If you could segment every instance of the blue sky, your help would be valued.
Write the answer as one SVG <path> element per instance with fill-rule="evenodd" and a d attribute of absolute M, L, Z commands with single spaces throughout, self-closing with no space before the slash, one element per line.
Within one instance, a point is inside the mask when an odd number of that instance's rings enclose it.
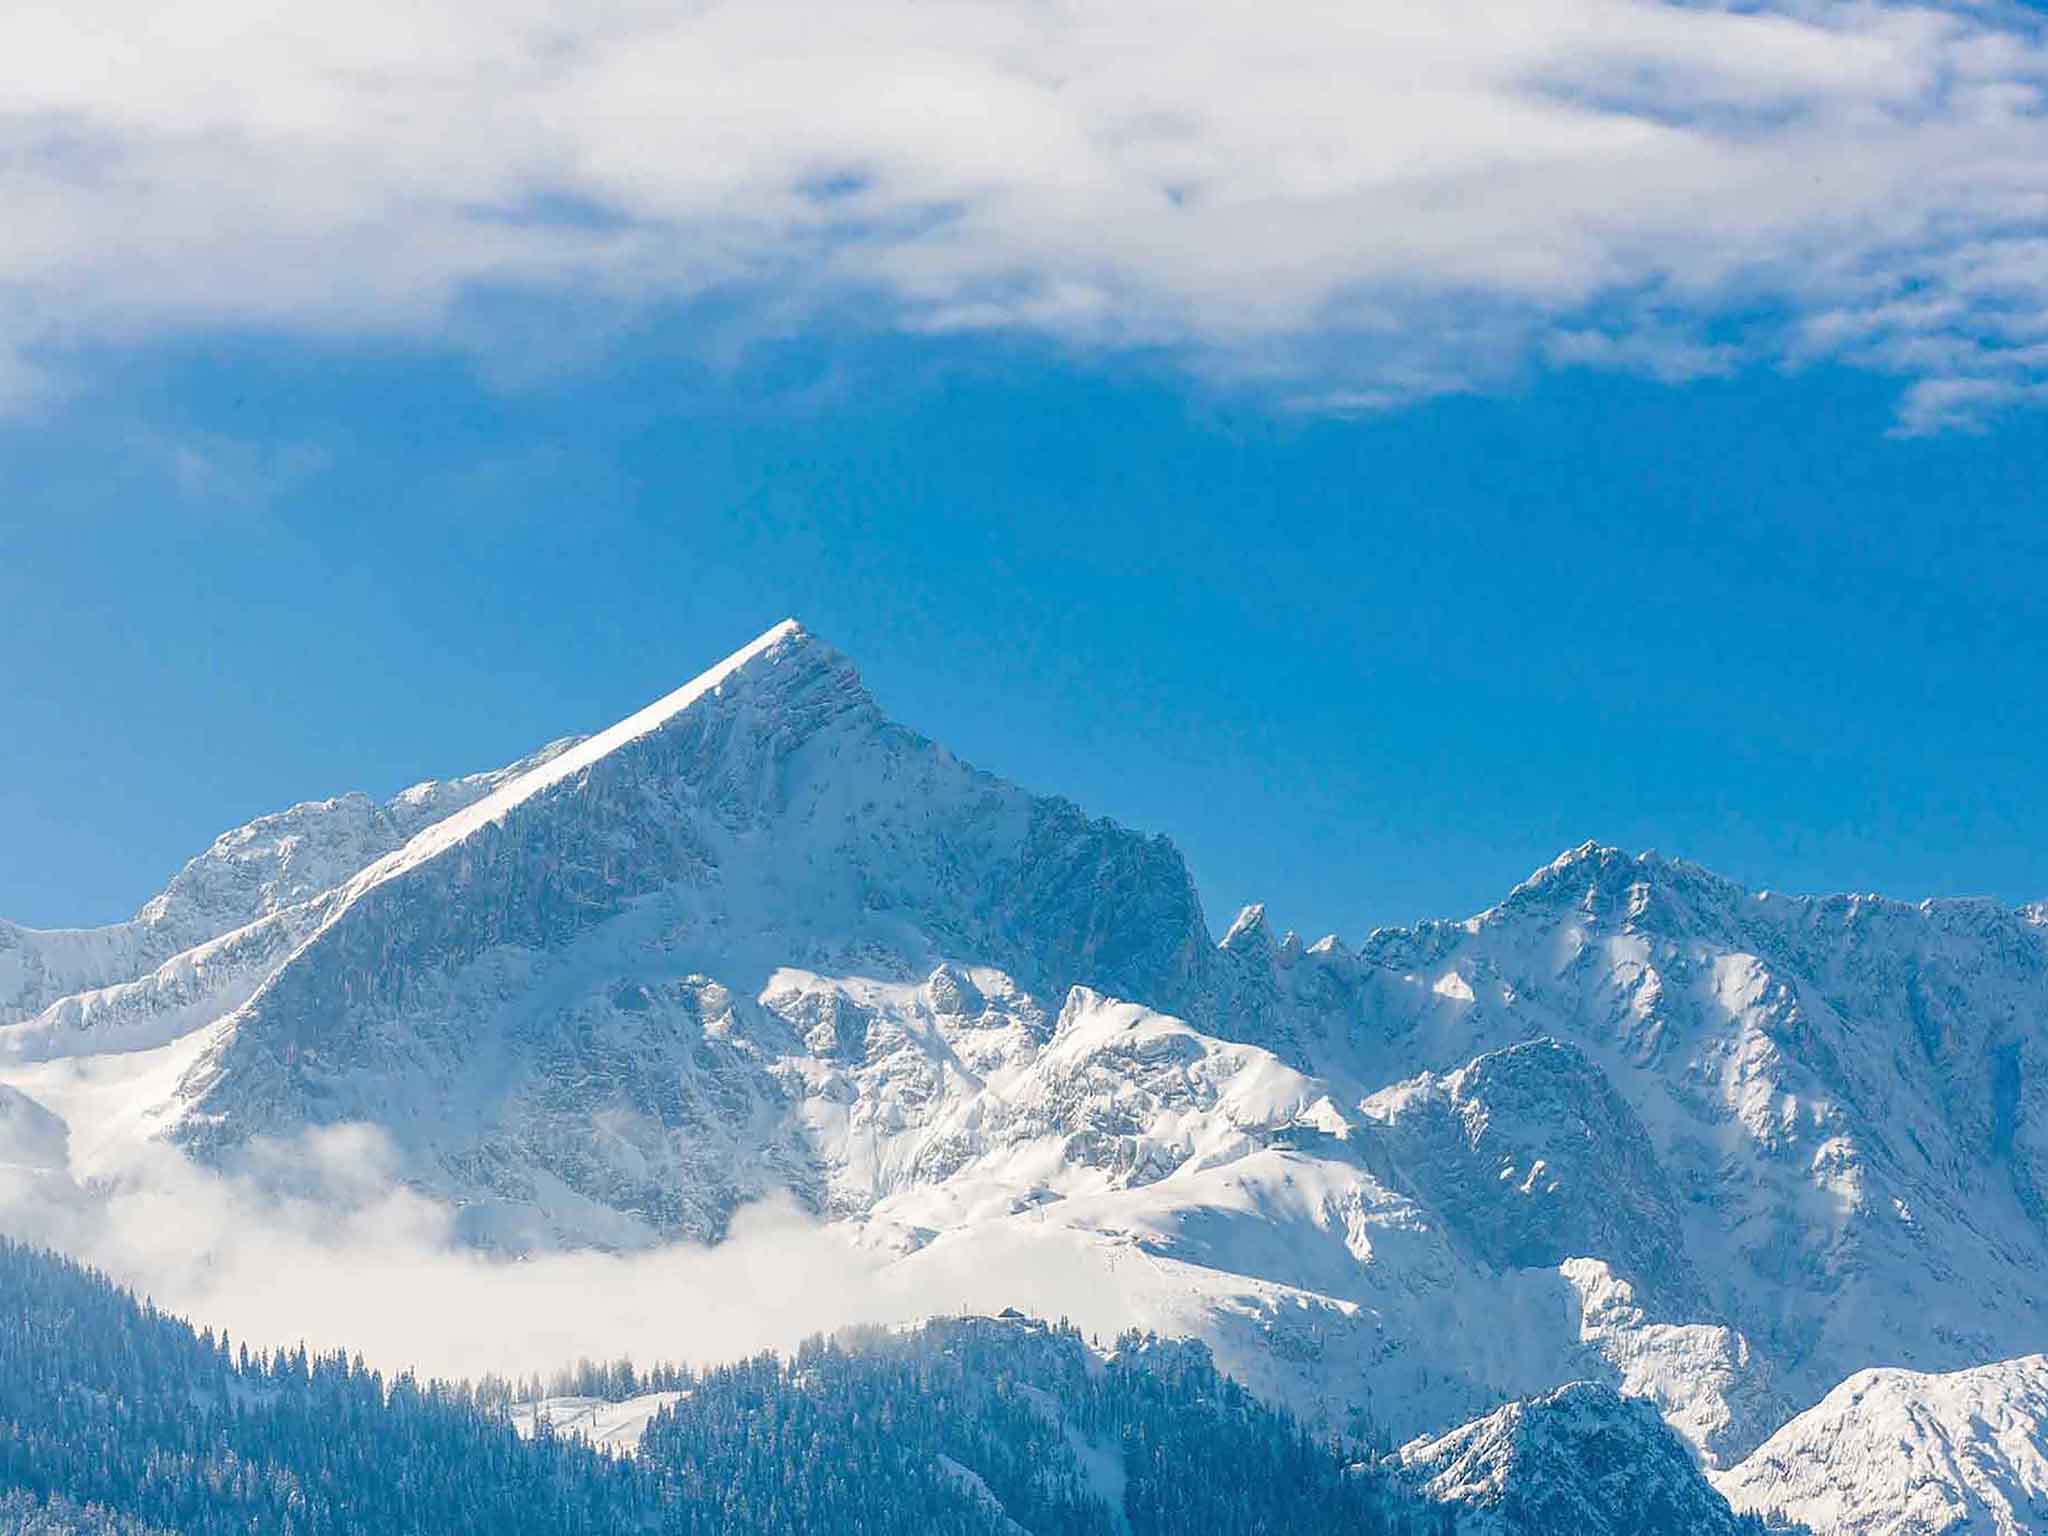
<path fill-rule="evenodd" d="M 887 708 L 985 766 L 1180 841 L 1218 925 L 1246 898 L 1311 933 L 1470 911 L 1584 837 L 1687 854 L 1758 886 L 2045 896 L 2043 645 L 2048 645 L 2048 36 L 2032 7 L 1821 0 L 1526 0 L 1522 3 L 941 0 L 448 3 L 205 0 L 160 10 L 87 0 L 0 16 L 0 158 L 11 216 L 0 229 L 0 914 L 43 925 L 122 917 L 219 830 L 291 800 L 497 765 L 553 735 L 606 724 L 792 612 L 856 658 Z"/>
<path fill-rule="evenodd" d="M 1760 886 L 2048 895 L 2041 773 L 2048 749 L 2048 529 L 2040 486 L 2048 419 L 2018 414 L 1982 435 L 1888 436 L 1896 387 L 1839 369 L 1670 384 L 1587 371 L 1540 373 L 1511 390 L 1356 417 L 1288 414 L 1154 366 L 1079 363 L 1050 347 L 954 338 L 790 339 L 718 370 L 676 362 L 682 341 L 653 324 L 586 368 L 513 388 L 481 378 L 468 358 L 246 338 L 125 351 L 63 412 L 0 436 L 8 477 L 0 601 L 13 616 L 0 796 L 0 912 L 43 925 L 123 916 L 219 829 L 292 800 L 493 766 L 556 734 L 599 727 L 680 681 L 788 612 L 854 656 L 889 711 L 991 769 L 1177 839 L 1192 860 L 1213 920 L 1258 897 L 1284 922 L 1317 933 L 1478 909 L 1559 848 L 1587 837 L 1687 854 Z"/>

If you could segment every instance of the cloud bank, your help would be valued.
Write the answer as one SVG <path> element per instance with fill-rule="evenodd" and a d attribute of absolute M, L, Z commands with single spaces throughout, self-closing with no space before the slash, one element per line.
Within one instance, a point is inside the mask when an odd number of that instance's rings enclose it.
<path fill-rule="evenodd" d="M 251 1165 L 231 1175 L 199 1167 L 160 1142 L 140 1146 L 82 1186 L 64 1170 L 60 1127 L 50 1156 L 24 1155 L 20 1127 L 0 1114 L 0 1233 L 72 1255 L 176 1314 L 255 1346 L 359 1350 L 377 1368 L 453 1379 L 551 1372 L 581 1359 L 722 1363 L 764 1350 L 790 1351 L 807 1336 L 864 1323 L 894 1324 L 965 1309 L 992 1312 L 1014 1302 L 1112 1336 L 1130 1317 L 1082 1251 L 1070 1245 L 1034 1244 L 1019 1267 L 989 1265 L 985 1254 L 935 1255 L 912 1267 L 779 1199 L 742 1209 L 725 1241 L 710 1247 L 687 1243 L 629 1253 L 544 1250 L 513 1259 L 462 1246 L 453 1211 L 399 1184 L 389 1142 L 372 1126 L 338 1126 L 259 1146 Z"/>
<path fill-rule="evenodd" d="M 1257 8 L 1215 0 L 747 0 L 508 0 L 444 4 L 79 0 L 0 16 L 0 400 L 27 401 L 74 348 L 166 333 L 249 327 L 446 340 L 459 307 L 476 294 L 533 293 L 638 305 L 742 289 L 779 326 L 850 305 L 873 326 L 1042 334 L 1079 349 L 1162 349 L 1194 368 L 1306 405 L 1356 410 L 1497 384 L 1535 367 L 1613 367 L 1676 380 L 1748 366 L 1840 361 L 1900 378 L 1902 429 L 1947 429 L 2048 396 L 2048 46 L 2039 12 L 2014 6 L 1674 0 L 1282 0 Z"/>

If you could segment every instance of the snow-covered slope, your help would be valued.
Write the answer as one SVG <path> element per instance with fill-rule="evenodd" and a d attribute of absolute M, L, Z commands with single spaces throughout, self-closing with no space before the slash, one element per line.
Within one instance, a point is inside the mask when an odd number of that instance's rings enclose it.
<path fill-rule="evenodd" d="M 1304 946 L 1249 907 L 1216 944 L 1174 848 L 988 776 L 886 718 L 843 656 L 787 623 L 631 719 L 497 772 L 369 800 L 317 801 L 222 837 L 131 924 L 74 935 L 0 929 L 0 1077 L 45 1116 L 31 1138 L 83 1181 L 137 1137 L 238 1166 L 254 1140 L 358 1120 L 387 1131 L 407 1182 L 458 1209 L 468 1238 L 495 1248 L 719 1238 L 745 1201 L 784 1194 L 852 1233 L 917 1291 L 1203 1336 L 1232 1373 L 1315 1414 L 1408 1438 L 1583 1377 L 1651 1401 L 1712 1465 L 1730 1465 L 1850 1372 L 1880 1362 L 1952 1370 L 2039 1347 L 2048 1245 L 2048 925 L 1994 904 L 1756 895 L 1684 862 L 1584 845 L 1475 918 Z"/>
<path fill-rule="evenodd" d="M 1780 1400 L 1809 1403 L 1853 1370 L 1878 1359 L 1943 1370 L 2024 1352 L 2044 1336 L 2042 1276 L 2048 1267 L 2048 932 L 2013 910 L 1974 900 L 1903 904 L 1872 897 L 1803 898 L 1751 892 L 1685 862 L 1587 845 L 1538 872 L 1497 907 L 1466 921 L 1376 932 L 1355 952 L 1330 939 L 1306 949 L 1267 942 L 1231 948 L 1210 997 L 1236 1001 L 1243 1026 L 1350 1099 L 1392 1082 L 1545 1036 L 1577 1046 L 1635 1115 L 1678 1210 L 1673 1244 L 1704 1288 L 1693 1319 L 1730 1324 L 1771 1367 Z M 1637 1297 L 1653 1316 L 1670 1316 L 1654 1286 Z M 1733 1428 L 1723 1451 L 1740 1451 L 1755 1424 Z M 1220 1004 L 1202 1000 L 1193 1015 L 1212 1019 Z"/>
<path fill-rule="evenodd" d="M 13 1088 L 0 1085 L 0 1169 L 44 1173 L 65 1170 L 68 1165 L 68 1129 L 62 1120 L 36 1101 Z"/>
<path fill-rule="evenodd" d="M 516 1405 L 511 1411 L 512 1426 L 523 1436 L 532 1437 L 544 1422 L 552 1433 L 580 1438 L 613 1454 L 630 1455 L 638 1446 L 649 1422 L 663 1409 L 672 1406 L 682 1395 L 671 1390 L 636 1395 L 619 1401 L 589 1396 L 558 1396 Z"/>
<path fill-rule="evenodd" d="M 1740 1524 L 1725 1500 L 1700 1476 L 1685 1445 L 1646 1404 L 1581 1381 L 1529 1400 L 1516 1402 L 1439 1437 L 1420 1439 L 1403 1447 L 1394 1458 L 1403 1480 L 1427 1498 L 1454 1512 L 1459 1536 L 1734 1536 Z"/>
<path fill-rule="evenodd" d="M 359 792 L 300 804 L 228 832 L 188 864 L 128 922 L 95 929 L 34 931 L 0 920 L 0 1026 L 32 1017 L 58 998 L 138 980 L 172 957 L 325 893 L 421 830 L 544 764 L 576 743 L 567 737 L 506 768 L 447 781 L 422 781 L 380 805 Z"/>
<path fill-rule="evenodd" d="M 1940 1376 L 1888 1368 L 1860 1371 L 1786 1425 L 1740 1464 L 1714 1479 L 1736 1508 L 1789 1517 L 1821 1536 L 2025 1536 L 2048 1528 L 2048 1358 L 2038 1354 Z"/>

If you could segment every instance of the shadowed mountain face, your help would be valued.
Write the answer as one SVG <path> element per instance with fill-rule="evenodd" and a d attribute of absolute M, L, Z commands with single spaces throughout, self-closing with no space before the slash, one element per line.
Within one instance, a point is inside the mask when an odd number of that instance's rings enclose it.
<path fill-rule="evenodd" d="M 1685 1446 L 1647 1405 L 1583 1381 L 1505 1408 L 1440 1437 L 1420 1440 L 1402 1448 L 1394 1462 L 1409 1487 L 1456 1513 L 1462 1536 L 1546 1536 L 1570 1532 L 1588 1536 L 1639 1536 L 1662 1532 L 1709 1536 L 1735 1536 L 1742 1526 L 1725 1501 L 1702 1480 Z"/>
<path fill-rule="evenodd" d="M 1495 1051 L 1448 1075 L 1427 1074 L 1371 1096 L 1361 1108 L 1377 1125 L 1401 1183 L 1424 1199 L 1444 1227 L 1494 1270 L 1554 1267 L 1575 1256 L 1598 1255 L 1662 1315 L 1674 1319 L 1702 1315 L 1707 1305 L 1683 1246 L 1677 1200 L 1640 1120 L 1580 1049 L 1545 1038 Z"/>
<path fill-rule="evenodd" d="M 1208 1338 L 1229 1370 L 1312 1413 L 1419 1435 L 1584 1376 L 1647 1399 L 1708 1459 L 1727 1465 L 1850 1372 L 1881 1361 L 1943 1371 L 2017 1354 L 2038 1343 L 2048 1254 L 2048 931 L 2037 915 L 1979 903 L 1758 895 L 1682 862 L 1588 845 L 1566 854 L 1478 917 L 1305 946 L 1249 908 L 1216 944 L 1174 847 L 995 779 L 886 719 L 844 657 L 786 624 L 624 723 L 490 774 L 417 788 L 380 807 L 358 796 L 307 804 L 224 836 L 131 924 L 71 934 L 0 928 L 0 1159 L 15 1141 L 81 1179 L 140 1136 L 228 1167 L 310 1128 L 366 1122 L 387 1135 L 402 1179 L 456 1209 L 469 1240 L 499 1248 L 719 1239 L 744 1202 L 785 1192 L 912 1272 L 1001 1276 L 1026 1307 L 1053 1269 L 1135 1322 Z"/>

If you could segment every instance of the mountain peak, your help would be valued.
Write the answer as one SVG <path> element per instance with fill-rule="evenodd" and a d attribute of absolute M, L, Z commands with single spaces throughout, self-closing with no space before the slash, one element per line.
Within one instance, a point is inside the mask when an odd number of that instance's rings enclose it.
<path fill-rule="evenodd" d="M 1519 883 L 1502 903 L 1483 916 L 1573 904 L 1590 916 L 1611 917 L 1621 921 L 1692 920 L 1726 907 L 1746 894 L 1742 887 L 1688 860 L 1668 858 L 1651 849 L 1632 854 L 1619 847 L 1588 841 L 1566 851 Z"/>
<path fill-rule="evenodd" d="M 775 667 L 805 658 L 851 675 L 851 665 L 792 618 L 783 620 L 680 687 L 593 736 L 519 782 L 537 788 L 569 776 L 632 741 L 656 731 L 699 700 L 716 692 L 738 676 L 769 675 Z"/>
<path fill-rule="evenodd" d="M 356 884 L 372 883 L 413 867 L 463 841 L 481 827 L 500 820 L 512 809 L 634 744 L 661 731 L 700 701 L 719 693 L 738 680 L 774 679 L 793 689 L 802 680 L 824 673 L 865 702 L 867 698 L 850 663 L 791 618 L 781 621 L 688 682 L 613 725 L 548 758 L 479 801 L 427 828 L 400 850 L 361 873 Z"/>
<path fill-rule="evenodd" d="M 1220 948 L 1235 953 L 1270 953 L 1275 943 L 1263 903 L 1254 902 L 1243 907 L 1220 942 Z"/>
<path fill-rule="evenodd" d="M 253 1136 L 352 1115 L 389 1112 L 391 1066 L 432 1036 L 435 1080 L 405 1079 L 420 1097 L 403 1124 L 437 1128 L 407 1147 L 426 1179 L 524 1211 L 536 1180 L 566 1176 L 602 1208 L 701 1236 L 714 1235 L 757 1170 L 749 1163 L 686 1211 L 644 1172 L 659 1164 L 671 1184 L 696 1180 L 723 1155 L 664 1123 L 622 1160 L 604 1121 L 571 1154 L 548 1105 L 564 1080 L 562 1054 L 583 1051 L 587 1017 L 615 1012 L 614 998 L 652 998 L 674 1028 L 726 1039 L 773 973 L 786 966 L 889 986 L 927 975 L 926 999 L 945 1018 L 978 1018 L 988 1011 L 965 980 L 984 966 L 1043 996 L 1080 984 L 1168 1005 L 1196 994 L 1209 939 L 1187 868 L 1173 847 L 1004 783 L 886 718 L 847 660 L 791 622 L 777 625 L 678 689 L 438 822 L 334 889 L 314 932 L 256 981 L 219 1041 L 181 1082 L 175 1140 L 210 1156 Z M 775 1095 L 743 1053 L 729 1066 L 752 1086 L 728 1099 Z M 810 1190 L 815 1173 L 792 1151 L 790 1187 Z M 569 1073 L 568 1081 L 617 1075 L 609 1063 Z M 622 1028 L 641 1029 L 648 1009 L 634 1003 Z"/>
<path fill-rule="evenodd" d="M 1562 852 L 1548 864 L 1534 872 L 1522 882 L 1523 886 L 1539 885 L 1559 878 L 1616 873 L 1640 874 L 1663 866 L 1667 862 L 1652 849 L 1634 855 L 1618 845 L 1603 844 L 1590 839 Z"/>
<path fill-rule="evenodd" d="M 1710 1532 L 1734 1536 L 1739 1524 L 1725 1500 L 1698 1476 L 1689 1451 L 1646 1400 L 1622 1397 L 1607 1387 L 1582 1380 L 1513 1404 L 1438 1437 L 1418 1439 L 1395 1453 L 1397 1476 L 1425 1497 L 1458 1512 L 1458 1531 L 1493 1536 L 1526 1536 L 1570 1530 L 1585 1536 L 1696 1536 Z"/>

